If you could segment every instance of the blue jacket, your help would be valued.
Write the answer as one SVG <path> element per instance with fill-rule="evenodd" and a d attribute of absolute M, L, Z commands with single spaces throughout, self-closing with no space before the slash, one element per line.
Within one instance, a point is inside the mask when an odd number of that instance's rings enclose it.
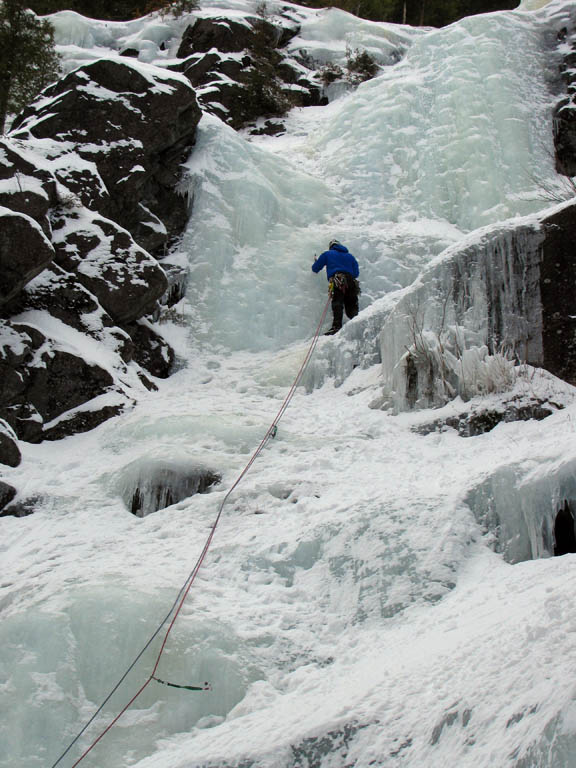
<path fill-rule="evenodd" d="M 359 266 L 357 261 L 354 256 L 350 253 L 346 247 L 340 244 L 334 244 L 331 249 L 322 253 L 312 265 L 312 271 L 316 273 L 320 272 L 326 266 L 328 279 L 337 272 L 343 272 L 351 274 L 354 278 L 358 278 L 359 274 Z"/>

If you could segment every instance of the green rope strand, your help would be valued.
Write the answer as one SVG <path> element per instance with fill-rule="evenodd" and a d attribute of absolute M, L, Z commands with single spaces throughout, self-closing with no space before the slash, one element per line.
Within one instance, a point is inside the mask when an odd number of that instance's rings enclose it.
<path fill-rule="evenodd" d="M 208 691 L 212 690 L 212 686 L 207 682 L 206 682 L 201 686 L 182 685 L 169 682 L 160 679 L 156 677 L 151 678 L 159 683 L 167 686 L 181 689 L 185 689 L 195 691 Z"/>

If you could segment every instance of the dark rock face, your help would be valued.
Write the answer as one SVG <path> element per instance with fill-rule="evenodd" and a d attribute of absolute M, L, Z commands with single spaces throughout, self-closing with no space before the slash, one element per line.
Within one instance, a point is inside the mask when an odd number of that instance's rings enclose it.
<path fill-rule="evenodd" d="M 565 554 L 576 552 L 576 532 L 574 516 L 569 502 L 566 500 L 557 513 L 554 523 L 554 530 L 553 534 L 554 546 L 554 556 L 561 556 Z"/>
<path fill-rule="evenodd" d="M 26 385 L 21 372 L 28 362 L 32 361 L 35 353 L 45 341 L 45 337 L 39 330 L 23 325 L 18 325 L 7 322 L 3 322 L 0 326 L 2 332 L 0 336 L 0 401 L 3 409 L 13 411 L 16 403 L 24 404 Z M 4 417 L 13 429 L 18 433 L 11 418 Z"/>
<path fill-rule="evenodd" d="M 186 29 L 177 53 L 177 58 L 186 58 L 197 53 L 207 53 L 213 49 L 221 52 L 238 53 L 255 47 L 255 37 L 262 32 L 272 47 L 282 48 L 294 37 L 299 33 L 300 29 L 298 25 L 278 26 L 259 16 L 248 16 L 242 21 L 238 21 L 224 17 L 204 18 L 197 19 L 195 23 Z"/>
<path fill-rule="evenodd" d="M 76 70 L 43 92 L 44 98 L 38 105 L 27 108 L 14 123 L 13 135 L 20 137 L 52 138 L 62 142 L 75 142 L 78 156 L 93 164 L 97 172 L 90 181 L 88 172 L 81 180 L 76 173 L 75 187 L 84 189 L 98 212 L 126 227 L 142 247 L 154 252 L 182 229 L 188 217 L 187 200 L 173 193 L 180 167 L 194 142 L 196 127 L 201 115 L 194 92 L 184 79 L 156 71 L 152 74 L 129 62 L 98 60 Z"/>
<path fill-rule="evenodd" d="M 43 440 L 59 440 L 70 435 L 85 432 L 93 429 L 109 419 L 119 415 L 124 411 L 127 404 L 133 405 L 135 401 L 129 402 L 126 398 L 125 402 L 114 405 L 95 405 L 90 409 L 79 409 L 75 412 L 67 414 L 64 418 L 53 425 L 49 425 L 43 430 L 42 437 Z"/>
<path fill-rule="evenodd" d="M 6 303 L 20 292 L 24 286 L 44 269 L 52 260 L 54 256 L 54 250 L 39 226 L 27 216 L 20 213 L 13 212 L 5 208 L 0 208 L 0 274 L 2 278 L 0 285 L 0 305 Z"/>
<path fill-rule="evenodd" d="M 92 294 L 77 281 L 74 275 L 68 273 L 53 263 L 26 286 L 16 298 L 6 305 L 7 315 L 15 315 L 31 310 L 41 311 L 70 327 L 98 341 L 105 342 L 109 348 L 114 349 L 123 362 L 129 362 L 133 356 L 133 344 L 126 332 L 117 327 Z"/>
<path fill-rule="evenodd" d="M 49 421 L 105 392 L 113 383 L 113 378 L 107 371 L 97 365 L 88 363 L 83 359 L 66 351 L 52 349 L 49 354 L 40 354 L 38 367 L 28 369 L 29 381 L 26 394 L 28 400 L 36 409 L 44 421 Z"/>
<path fill-rule="evenodd" d="M 543 367 L 572 384 L 576 384 L 576 297 L 574 288 L 576 284 L 576 253 L 574 247 L 574 232 L 576 232 L 576 206 L 572 205 L 544 219 L 543 226 L 545 236 L 541 246 L 540 280 L 539 285 L 543 311 L 542 316 Z"/>
<path fill-rule="evenodd" d="M 18 495 L 18 491 L 10 485 L 4 482 L 0 481 L 0 517 L 12 516 L 13 517 L 24 517 L 33 514 L 40 498 L 36 496 L 28 497 Z"/>
<path fill-rule="evenodd" d="M 16 489 L 10 485 L 0 480 L 0 516 L 6 514 L 5 509 L 9 503 L 13 500 L 16 495 Z"/>
<path fill-rule="evenodd" d="M 572 50 L 563 56 L 563 60 L 560 66 L 561 76 L 568 95 L 561 99 L 556 106 L 553 115 L 554 137 L 556 160 L 556 170 L 561 174 L 571 177 L 576 176 L 576 42 L 575 35 L 568 36 L 568 30 L 564 28 L 558 33 L 558 40 L 564 46 L 571 45 Z"/>
<path fill-rule="evenodd" d="M 38 500 L 37 498 L 30 498 L 28 499 L 18 500 L 14 503 L 8 503 L 0 512 L 0 517 L 4 516 L 23 517 L 27 516 L 33 513 Z"/>
<path fill-rule="evenodd" d="M 171 373 L 175 358 L 173 349 L 144 320 L 126 328 L 134 343 L 134 359 L 146 370 L 158 378 L 167 378 Z"/>
<path fill-rule="evenodd" d="M 183 36 L 177 54 L 178 58 L 184 58 L 197 53 L 205 53 L 214 48 L 223 52 L 240 52 L 250 47 L 254 34 L 252 23 L 256 20 L 252 19 L 245 24 L 225 17 L 220 18 L 199 18 L 193 25 L 188 27 Z M 273 31 L 273 25 L 268 25 Z"/>
<path fill-rule="evenodd" d="M 13 467 L 18 466 L 21 462 L 21 454 L 17 442 L 16 435 L 5 421 L 0 420 L 0 463 Z"/>
<path fill-rule="evenodd" d="M 205 85 L 211 83 L 217 75 L 221 74 L 234 80 L 239 80 L 243 68 L 250 65 L 250 58 L 246 55 L 239 59 L 223 59 L 220 54 L 215 52 L 209 52 L 202 56 L 192 55 L 183 63 L 182 68 L 186 76 L 195 87 Z"/>
<path fill-rule="evenodd" d="M 0 417 L 5 420 L 19 437 L 30 442 L 37 442 L 45 437 L 44 424 L 108 391 L 114 383 L 112 375 L 99 366 L 86 362 L 83 358 L 60 348 L 32 326 L 3 323 L 1 339 L 5 342 L 0 348 Z"/>
<path fill-rule="evenodd" d="M 263 126 L 257 129 L 252 129 L 250 132 L 251 135 L 266 135 L 270 136 L 281 135 L 285 132 L 285 127 L 283 123 L 277 120 L 266 120 Z"/>
<path fill-rule="evenodd" d="M 557 172 L 566 176 L 571 177 L 576 176 L 576 106 L 569 98 L 565 98 L 556 106 L 554 114 L 554 122 L 555 130 L 554 134 L 556 159 L 556 168 Z"/>

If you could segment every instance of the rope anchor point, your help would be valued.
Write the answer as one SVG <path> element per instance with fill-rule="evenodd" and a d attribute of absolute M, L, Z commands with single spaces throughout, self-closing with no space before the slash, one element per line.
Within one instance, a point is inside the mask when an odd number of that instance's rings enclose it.
<path fill-rule="evenodd" d="M 157 682 L 166 686 L 194 691 L 212 691 L 212 686 L 209 682 L 205 682 L 200 686 L 184 685 L 172 683 L 158 678 L 153 675 L 152 679 Z"/>

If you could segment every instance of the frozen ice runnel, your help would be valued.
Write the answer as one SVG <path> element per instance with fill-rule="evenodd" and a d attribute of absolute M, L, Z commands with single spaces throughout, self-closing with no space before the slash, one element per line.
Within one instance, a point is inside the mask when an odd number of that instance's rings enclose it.
<path fill-rule="evenodd" d="M 361 263 L 362 311 L 383 295 L 410 284 L 423 263 L 455 241 L 460 233 L 454 226 L 436 222 L 366 223 L 371 214 L 370 205 L 358 211 L 339 194 L 337 182 L 320 180 L 319 174 L 304 172 L 310 163 L 314 171 L 314 162 L 294 162 L 314 154 L 310 138 L 287 159 L 249 143 L 214 117 L 205 116 L 200 123 L 198 142 L 188 164 L 189 190 L 193 214 L 179 248 L 168 257 L 171 262 L 189 270 L 190 279 L 186 299 L 186 316 L 192 338 L 216 350 L 221 345 L 234 350 L 267 350 L 312 337 L 326 299 L 327 286 L 325 274 L 313 275 L 310 269 L 314 256 L 327 248 L 330 238 L 339 235 Z"/>
<path fill-rule="evenodd" d="M 279 585 L 302 594 L 312 626 L 327 615 L 335 616 L 353 626 L 395 616 L 412 603 L 435 603 L 453 588 L 455 580 L 450 535 L 439 531 L 435 547 L 424 560 L 418 554 L 418 538 L 423 535 L 419 523 L 407 522 L 402 510 L 394 509 L 378 499 L 360 510 L 345 508 L 334 510 L 333 520 L 309 531 L 297 542 L 283 541 L 250 554 L 241 566 L 243 571 L 258 583 Z M 277 609 L 270 605 L 270 616 Z M 325 631 L 318 626 L 317 631 Z"/>
<path fill-rule="evenodd" d="M 217 455 L 213 462 L 218 463 L 231 455 L 250 455 L 262 437 L 266 424 L 249 417 L 233 403 L 229 409 L 222 408 L 216 413 L 210 413 L 204 402 L 199 400 L 192 409 L 187 389 L 176 393 L 173 388 L 170 392 L 171 402 L 171 411 L 151 408 L 147 414 L 136 419 L 128 418 L 114 425 L 107 444 L 112 452 L 124 452 L 132 454 L 134 449 L 153 458 L 167 459 L 171 462 L 186 462 L 190 465 L 199 462 L 199 456 Z M 181 387 L 182 378 L 171 377 L 170 386 Z M 194 452 L 190 452 L 190 446 L 194 446 Z"/>
<path fill-rule="evenodd" d="M 318 320 L 319 295 L 325 294 L 325 281 L 312 281 L 310 266 L 321 241 L 327 241 L 332 231 L 326 222 L 340 210 L 342 202 L 329 186 L 288 162 L 251 144 L 215 118 L 204 115 L 199 127 L 197 144 L 188 163 L 193 214 L 178 252 L 170 257 L 178 263 L 189 261 L 190 283 L 187 292 L 188 319 L 194 338 L 215 348 L 222 344 L 231 349 L 270 349 L 312 334 Z"/>
<path fill-rule="evenodd" d="M 425 218 L 443 220 L 467 231 L 514 215 L 533 212 L 546 204 L 529 193 L 533 177 L 554 178 L 549 83 L 547 79 L 550 58 L 542 40 L 542 31 L 535 18 L 511 14 L 485 14 L 469 18 L 415 39 L 404 60 L 361 86 L 317 140 L 327 171 L 342 178 L 341 191 L 347 198 L 359 197 L 377 219 L 389 221 L 413 215 L 415 221 Z"/>

